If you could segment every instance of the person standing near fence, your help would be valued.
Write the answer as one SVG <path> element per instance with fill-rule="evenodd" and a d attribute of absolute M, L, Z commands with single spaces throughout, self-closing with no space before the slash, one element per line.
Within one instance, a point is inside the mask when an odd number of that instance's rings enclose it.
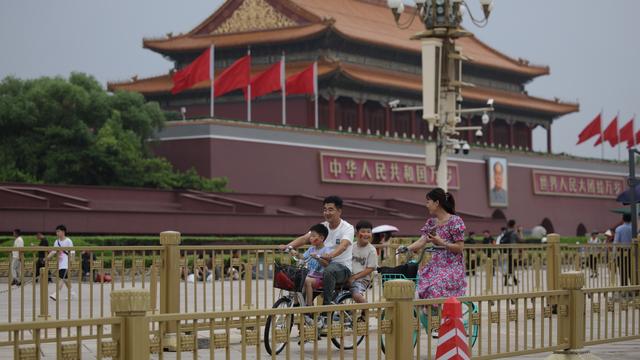
<path fill-rule="evenodd" d="M 12 251 L 11 269 L 12 273 L 12 285 L 21 286 L 21 261 L 23 257 L 22 252 L 18 251 Z M 14 229 L 13 232 L 14 239 L 13 246 L 15 248 L 20 248 L 24 247 L 24 241 L 21 235 L 21 229 Z"/>
<path fill-rule="evenodd" d="M 335 290 L 336 284 L 344 284 L 351 277 L 352 261 L 352 247 L 354 236 L 354 227 L 349 223 L 341 218 L 342 213 L 343 201 L 339 196 L 329 196 L 324 199 L 322 209 L 325 220 L 322 224 L 328 228 L 329 232 L 324 244 L 331 249 L 331 252 L 323 254 L 322 258 L 330 263 L 323 272 L 323 305 L 330 305 L 334 300 Z M 310 232 L 307 233 L 297 238 L 288 244 L 280 246 L 281 250 L 289 247 L 294 249 L 305 244 L 309 243 L 310 236 Z"/>
<path fill-rule="evenodd" d="M 36 265 L 36 282 L 39 282 L 40 271 L 46 271 L 48 278 L 48 282 L 51 282 L 51 276 L 48 271 L 45 267 L 46 263 L 45 259 L 46 257 L 46 251 L 38 251 L 38 257 Z M 38 245 L 40 247 L 48 247 L 49 245 L 48 241 L 41 231 L 36 234 L 36 238 L 39 242 Z"/>
<path fill-rule="evenodd" d="M 591 235 L 587 242 L 590 248 L 589 251 L 589 264 L 591 272 L 589 277 L 598 277 L 598 269 L 597 271 L 599 253 L 599 249 L 598 245 L 601 241 L 598 236 L 598 232 L 594 230 Z"/>
<path fill-rule="evenodd" d="M 75 293 L 71 291 L 71 281 L 68 274 L 69 264 L 69 257 L 73 258 L 76 253 L 72 250 L 54 250 L 49 253 L 48 258 L 50 258 L 57 254 L 59 280 L 63 281 L 71 293 L 71 298 L 75 297 Z M 57 238 L 54 244 L 54 248 L 56 247 L 60 248 L 73 247 L 73 242 L 66 236 L 67 230 L 64 225 L 58 225 L 56 228 L 56 234 Z M 56 291 L 49 295 L 50 298 L 55 301 L 57 300 L 56 294 L 59 290 L 60 286 L 60 281 L 56 282 Z"/>
<path fill-rule="evenodd" d="M 426 221 L 425 225 L 420 229 L 421 237 L 416 241 L 407 247 L 409 251 L 417 252 L 430 243 L 441 249 L 435 252 L 430 262 L 418 272 L 417 294 L 421 299 L 425 299 L 456 296 L 465 296 L 467 283 L 465 277 L 465 271 L 463 259 L 465 224 L 455 211 L 455 201 L 452 195 L 441 188 L 435 188 L 426 194 L 426 206 L 430 215 L 434 216 Z"/>
<path fill-rule="evenodd" d="M 507 222 L 507 228 L 500 240 L 500 244 L 515 244 L 521 242 L 520 236 L 516 230 L 516 221 L 512 219 Z M 512 286 L 508 279 L 513 278 L 513 285 L 517 286 L 518 282 L 516 277 L 513 272 L 513 249 L 509 248 L 502 252 L 507 254 L 507 274 L 503 275 L 504 286 Z"/>
<path fill-rule="evenodd" d="M 630 256 L 623 256 L 627 248 L 621 247 L 616 248 L 616 245 L 630 245 L 633 237 L 631 223 L 631 214 L 623 214 L 622 218 L 624 222 L 616 228 L 613 242 L 614 244 L 614 253 L 617 257 L 617 261 L 620 274 L 620 286 L 625 286 L 629 285 L 628 281 L 631 273 L 630 264 Z"/>

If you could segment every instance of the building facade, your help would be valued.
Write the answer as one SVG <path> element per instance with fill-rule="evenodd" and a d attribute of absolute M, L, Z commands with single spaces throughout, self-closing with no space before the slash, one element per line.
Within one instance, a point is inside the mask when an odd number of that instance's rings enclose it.
<path fill-rule="evenodd" d="M 424 165 L 425 145 L 433 137 L 418 111 L 394 112 L 388 102 L 396 99 L 404 106 L 420 105 L 422 88 L 420 42 L 409 39 L 423 26 L 418 20 L 403 30 L 397 27 L 383 0 L 228 0 L 214 13 L 188 33 L 143 41 L 144 47 L 172 60 L 177 70 L 188 64 L 214 43 L 216 74 L 252 49 L 252 73 L 257 74 L 286 55 L 286 75 L 295 74 L 314 62 L 318 63 L 319 103 L 319 123 L 315 125 L 313 96 L 291 96 L 287 98 L 287 117 L 283 122 L 280 93 L 253 100 L 251 120 L 241 90 L 215 99 L 215 119 L 209 119 L 209 82 L 205 81 L 178 95 L 171 95 L 171 74 L 108 84 L 110 91 L 139 91 L 149 100 L 158 101 L 165 110 L 178 111 L 183 108 L 190 121 L 170 123 L 159 135 L 153 146 L 157 154 L 166 157 L 180 169 L 195 167 L 202 176 L 227 176 L 230 181 L 230 188 L 240 193 L 321 196 L 336 193 L 354 201 L 387 208 L 387 213 L 399 219 L 408 214 L 393 208 L 422 203 L 426 190 L 436 185 L 432 169 Z M 466 216 L 489 221 L 491 229 L 508 218 L 516 218 L 525 228 L 541 224 L 549 230 L 572 236 L 596 229 L 603 230 L 618 222 L 618 216 L 608 211 L 616 206 L 615 197 L 624 187 L 625 166 L 619 164 L 551 155 L 551 124 L 565 114 L 577 111 L 579 105 L 527 95 L 526 85 L 537 77 L 549 74 L 549 68 L 504 55 L 473 36 L 457 41 L 466 60 L 463 65 L 463 81 L 472 84 L 462 88 L 463 108 L 483 106 L 489 98 L 494 99 L 495 109 L 482 137 L 476 138 L 472 133 L 461 135 L 473 146 L 469 156 L 452 156 L 449 187 L 458 200 L 458 208 Z M 537 126 L 547 130 L 547 154 L 532 152 L 532 132 Z M 462 118 L 463 125 L 481 125 L 480 115 Z M 496 178 L 502 179 L 505 195 L 495 196 Z M 408 7 L 406 16 L 410 18 L 412 9 Z"/>

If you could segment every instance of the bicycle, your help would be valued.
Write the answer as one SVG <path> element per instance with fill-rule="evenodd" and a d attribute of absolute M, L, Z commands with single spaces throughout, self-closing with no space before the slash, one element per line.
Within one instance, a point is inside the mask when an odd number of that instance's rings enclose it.
<path fill-rule="evenodd" d="M 276 281 L 276 277 L 277 269 L 274 273 L 274 287 L 280 289 L 280 296 L 271 308 L 288 308 L 304 306 L 306 304 L 303 292 L 304 280 L 306 277 L 306 264 L 309 260 L 300 259 L 292 255 L 295 264 L 288 266 L 282 266 L 276 265 L 281 271 L 288 272 L 293 275 L 290 283 Z M 266 352 L 271 356 L 273 350 L 277 356 L 286 346 L 289 340 L 276 337 L 272 339 L 272 326 L 277 330 L 286 330 L 290 335 L 294 324 L 294 314 L 287 315 L 272 315 L 268 316 L 265 323 L 264 336 L 264 343 Z M 332 337 L 331 342 L 339 349 L 350 350 L 354 348 L 353 340 L 352 336 L 349 336 L 349 331 L 353 331 L 356 320 L 351 311 L 333 311 L 326 320 L 331 324 L 342 321 L 343 328 L 342 337 Z M 335 299 L 335 304 L 354 304 L 350 290 L 344 283 L 339 289 L 340 284 L 337 284 L 336 289 L 337 293 Z M 314 289 L 313 298 L 314 298 L 322 293 L 322 289 Z M 361 343 L 365 336 L 361 335 L 356 340 L 355 346 Z M 321 329 L 317 332 L 319 336 L 325 336 L 328 334 Z M 284 251 L 288 255 L 292 254 L 288 251 Z"/>
<path fill-rule="evenodd" d="M 411 259 L 404 264 L 396 267 L 378 267 L 378 273 L 381 274 L 383 284 L 387 281 L 400 279 L 413 281 L 416 285 L 419 279 L 418 274 L 418 268 L 426 252 L 431 252 L 444 251 L 442 247 L 433 246 L 431 247 L 425 247 L 421 252 L 420 256 L 417 260 Z M 478 336 L 479 328 L 479 324 L 469 324 L 470 317 L 478 313 L 478 306 L 472 302 L 466 301 L 462 303 L 462 315 L 464 327 L 466 332 L 470 338 L 470 344 L 472 348 L 475 344 Z M 414 308 L 414 318 L 418 317 L 422 326 L 429 337 L 429 325 L 427 316 L 421 310 L 419 316 Z M 413 332 L 413 347 L 415 348 L 419 338 L 419 328 Z M 381 347 L 382 352 L 385 353 L 385 346 L 384 335 L 380 335 Z M 408 251 L 407 247 L 401 248 L 396 251 L 396 255 L 404 253 Z M 383 310 L 380 320 L 384 320 L 384 312 Z"/>

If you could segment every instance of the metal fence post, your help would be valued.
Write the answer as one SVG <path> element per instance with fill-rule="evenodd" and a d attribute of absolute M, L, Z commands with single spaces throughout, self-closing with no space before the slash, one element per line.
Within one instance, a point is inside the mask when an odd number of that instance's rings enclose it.
<path fill-rule="evenodd" d="M 600 359 L 592 354 L 588 350 L 584 348 L 585 336 L 585 296 L 582 290 L 585 282 L 585 273 L 577 271 L 561 273 L 560 277 L 559 286 L 565 290 L 569 290 L 569 296 L 562 296 L 559 303 L 558 320 L 558 343 L 568 343 L 568 348 L 564 350 L 558 351 L 548 357 L 547 360 L 592 359 Z"/>
<path fill-rule="evenodd" d="M 149 339 L 149 321 L 145 314 L 149 308 L 149 292 L 137 289 L 129 289 L 125 290 L 116 290 L 111 293 L 111 309 L 114 314 L 123 319 L 123 324 L 114 326 L 113 335 L 118 336 L 119 346 L 125 352 L 118 358 L 127 359 L 149 359 L 150 354 Z"/>
<path fill-rule="evenodd" d="M 493 292 L 493 274 L 494 270 L 493 263 L 493 254 L 492 252 L 490 256 L 485 256 L 485 273 L 486 279 L 485 294 L 492 294 Z"/>
<path fill-rule="evenodd" d="M 150 308 L 151 312 L 155 314 L 157 310 L 157 300 L 158 294 L 157 296 L 158 280 L 158 267 L 154 263 L 151 267 L 150 280 Z"/>
<path fill-rule="evenodd" d="M 413 334 L 415 330 L 414 306 L 412 304 L 415 292 L 415 286 L 413 281 L 407 280 L 391 280 L 384 283 L 384 296 L 387 301 L 394 302 L 394 309 L 391 320 L 393 333 L 387 337 L 388 340 L 386 350 L 387 359 L 410 359 L 413 355 Z"/>
<path fill-rule="evenodd" d="M 40 269 L 39 280 L 40 304 L 40 315 L 38 316 L 39 320 L 49 320 L 48 307 L 49 296 L 48 291 L 48 275 L 49 273 L 48 268 L 46 265 Z"/>
<path fill-rule="evenodd" d="M 559 289 L 559 280 L 561 271 L 560 260 L 560 235 L 554 233 L 547 236 L 547 285 L 547 291 L 555 290 Z"/>
<path fill-rule="evenodd" d="M 245 297 L 244 302 L 243 309 L 248 310 L 252 308 L 252 279 L 254 258 L 248 258 L 244 264 L 245 275 L 244 279 L 245 285 Z M 256 306 L 257 308 L 257 303 Z"/>
<path fill-rule="evenodd" d="M 162 254 L 162 264 L 160 284 L 160 314 L 176 314 L 180 312 L 180 258 L 179 245 L 181 241 L 181 233 L 173 231 L 165 231 L 160 234 L 160 242 L 164 248 Z M 177 340 L 176 336 L 178 326 L 177 322 L 167 322 L 164 343 L 168 349 L 174 349 L 177 345 Z"/>

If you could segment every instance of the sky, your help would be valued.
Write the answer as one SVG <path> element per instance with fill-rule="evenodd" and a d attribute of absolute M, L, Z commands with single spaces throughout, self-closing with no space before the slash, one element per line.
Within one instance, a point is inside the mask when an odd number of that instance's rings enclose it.
<path fill-rule="evenodd" d="M 551 66 L 551 74 L 536 79 L 527 85 L 528 94 L 551 99 L 557 97 L 563 100 L 580 103 L 580 112 L 561 117 L 552 125 L 552 145 L 554 153 L 566 153 L 579 156 L 601 158 L 601 147 L 594 147 L 595 138 L 579 146 L 575 145 L 580 131 L 602 110 L 605 127 L 619 111 L 621 126 L 638 113 L 636 132 L 640 127 L 640 44 L 636 21 L 640 12 L 640 0 L 494 0 L 494 9 L 487 26 L 481 29 L 476 27 L 466 17 L 462 23 L 483 41 L 513 58 L 527 58 L 531 63 Z M 0 79 L 10 75 L 22 78 L 32 78 L 42 76 L 68 76 L 73 70 L 91 74 L 101 82 L 125 80 L 135 75 L 146 77 L 167 73 L 173 65 L 158 54 L 142 48 L 142 39 L 146 37 L 162 37 L 169 32 L 176 34 L 189 31 L 212 13 L 221 4 L 222 0 L 191 0 L 187 1 L 153 0 L 109 0 L 22 0 L 0 2 Z M 536 128 L 533 139 L 534 150 L 546 150 L 546 131 Z M 604 158 L 618 159 L 618 149 L 605 145 Z M 478 0 L 467 0 L 476 15 L 480 15 Z M 622 148 L 621 159 L 626 159 L 626 149 Z"/>

